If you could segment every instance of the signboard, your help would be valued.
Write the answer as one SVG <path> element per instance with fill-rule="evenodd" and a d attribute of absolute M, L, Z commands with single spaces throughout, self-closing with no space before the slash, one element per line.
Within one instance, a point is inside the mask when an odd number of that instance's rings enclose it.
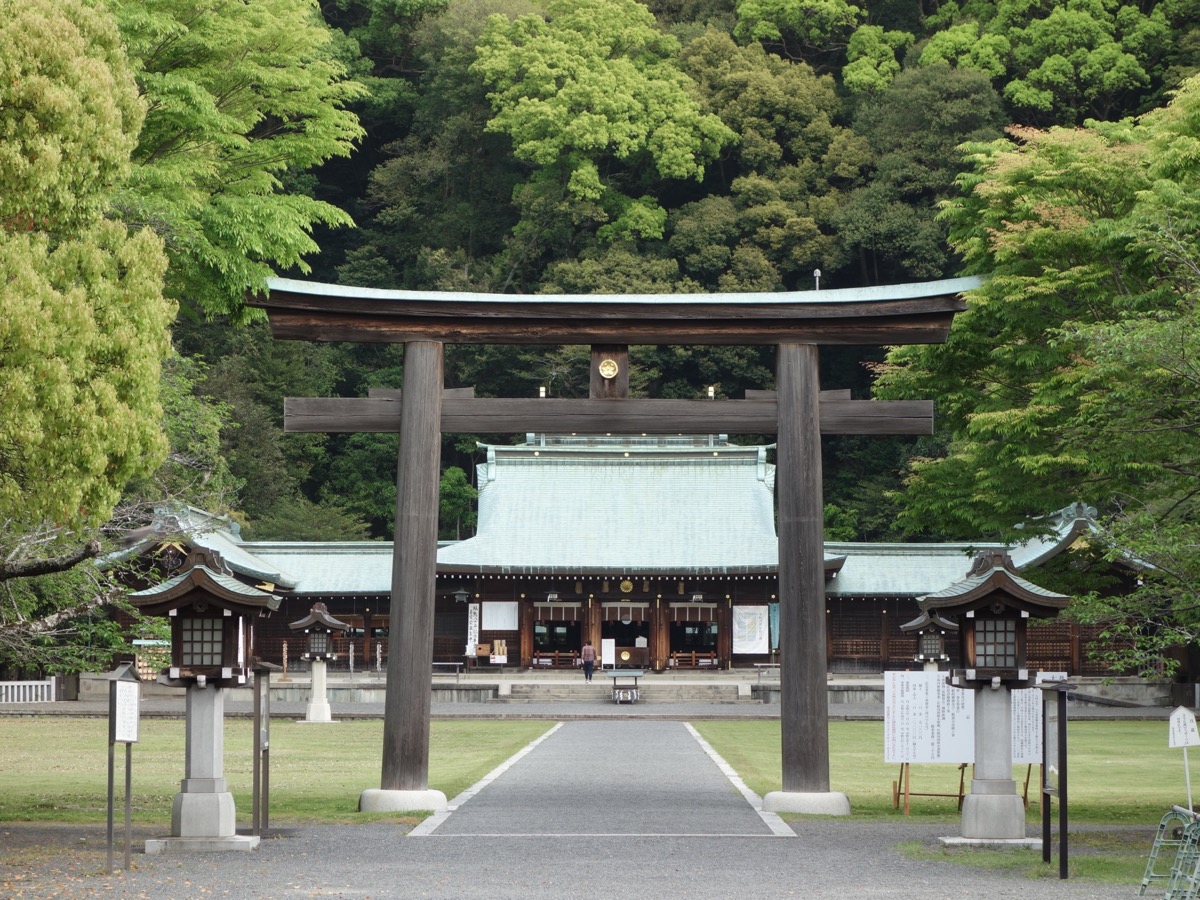
<path fill-rule="evenodd" d="M 946 674 L 938 672 L 885 672 L 884 717 L 885 763 L 969 763 L 974 761 L 974 692 L 946 685 Z"/>
<path fill-rule="evenodd" d="M 1187 747 L 1200 744 L 1200 735 L 1197 731 L 1196 717 L 1192 711 L 1182 706 L 1176 708 L 1170 716 L 1169 725 L 1169 748 L 1182 748 L 1187 798 L 1187 810 L 1194 810 L 1190 778 L 1190 768 Z"/>
<path fill-rule="evenodd" d="M 467 638 L 465 651 L 465 655 L 469 657 L 476 656 L 479 641 L 480 627 L 480 603 L 470 603 L 468 606 L 467 629 Z"/>
<path fill-rule="evenodd" d="M 1190 710 L 1182 706 L 1175 709 L 1171 715 L 1169 722 L 1169 748 L 1176 748 L 1200 745 L 1200 731 L 1198 733 L 1196 715 Z"/>
<path fill-rule="evenodd" d="M 945 672 L 885 672 L 884 720 L 885 763 L 970 763 L 975 761 L 974 730 L 974 691 L 947 685 Z M 1035 688 L 1012 691 L 1012 756 L 1014 764 L 1040 764 L 1042 760 L 1042 707 L 1041 691 Z"/>
<path fill-rule="evenodd" d="M 111 716 L 110 724 L 111 730 L 110 739 L 115 742 L 134 743 L 138 742 L 140 684 L 135 681 L 118 681 L 112 681 Z"/>
<path fill-rule="evenodd" d="M 1043 760 L 1042 743 L 1042 716 L 1043 692 L 1036 688 L 1015 690 L 1011 692 L 1012 708 L 1012 754 L 1014 764 L 1041 764 Z"/>
<path fill-rule="evenodd" d="M 602 638 L 601 643 L 601 668 L 611 668 L 615 667 L 616 662 L 615 639 L 607 638 Z"/>

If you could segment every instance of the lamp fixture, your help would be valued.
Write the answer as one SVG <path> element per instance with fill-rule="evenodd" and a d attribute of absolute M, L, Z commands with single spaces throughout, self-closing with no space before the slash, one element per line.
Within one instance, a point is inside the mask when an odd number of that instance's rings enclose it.
<path fill-rule="evenodd" d="M 465 588 L 461 587 L 453 593 L 455 600 L 460 603 L 466 603 L 470 598 L 470 593 Z"/>

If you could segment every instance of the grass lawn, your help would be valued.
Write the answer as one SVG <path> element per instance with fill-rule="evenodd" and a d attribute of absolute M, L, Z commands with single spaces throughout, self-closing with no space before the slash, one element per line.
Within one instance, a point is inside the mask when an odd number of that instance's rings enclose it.
<path fill-rule="evenodd" d="M 1159 820 L 1174 803 L 1185 807 L 1187 799 L 1181 750 L 1169 748 L 1166 722 L 1120 721 L 1071 721 L 1068 734 L 1069 839 L 1068 856 L 1070 878 L 1139 885 Z M 957 835 L 960 822 L 956 798 L 912 797 L 910 818 L 892 806 L 892 786 L 899 776 L 899 765 L 883 765 L 883 722 L 831 722 L 830 727 L 830 788 L 848 794 L 854 817 L 946 824 L 945 835 Z M 696 722 L 695 727 L 758 794 L 779 789 L 781 780 L 781 734 L 779 722 Z M 1040 849 L 993 849 L 933 846 L 919 841 L 901 842 L 901 851 L 914 858 L 940 860 L 980 868 L 995 869 L 1035 879 L 1058 877 L 1057 836 L 1051 864 L 1043 863 Z M 956 793 L 959 774 L 957 765 L 912 765 L 911 790 L 936 793 Z M 1029 786 L 1028 834 L 1040 835 L 1038 772 L 1035 766 Z M 1025 765 L 1013 768 L 1020 789 L 1028 771 Z M 1170 856 L 1157 863 L 1169 870 Z M 1058 809 L 1056 800 L 1052 820 L 1057 825 Z"/>
<path fill-rule="evenodd" d="M 108 722 L 100 719 L 0 717 L 0 821 L 84 823 L 105 822 L 107 806 Z M 359 815 L 356 808 L 362 789 L 379 787 L 382 755 L 382 722 L 378 720 L 316 725 L 273 719 L 270 731 L 270 822 L 275 825 L 315 822 L 336 823 L 404 819 L 390 814 Z M 432 725 L 430 753 L 430 786 L 452 798 L 550 728 L 548 722 L 470 721 L 435 721 Z M 183 776 L 185 725 L 182 719 L 143 718 L 132 754 L 133 821 L 141 824 L 170 822 L 172 802 Z M 230 719 L 225 722 L 225 774 L 241 820 L 248 823 L 252 810 L 253 727 L 249 719 Z M 117 745 L 116 768 L 117 818 L 123 818 L 124 745 Z"/>
<path fill-rule="evenodd" d="M 1168 748 L 1168 727 L 1165 721 L 1071 721 L 1068 734 L 1069 821 L 1074 824 L 1155 826 L 1172 804 L 1186 805 L 1187 799 L 1181 750 Z M 883 722 L 830 722 L 830 788 L 848 794 L 855 816 L 883 817 L 903 814 L 892 807 L 892 783 L 898 779 L 900 766 L 883 764 Z M 781 735 L 779 722 L 715 721 L 696 723 L 696 728 L 759 795 L 781 788 Z M 914 791 L 951 793 L 958 789 L 957 765 L 912 765 L 911 786 Z M 958 820 L 955 799 L 913 797 L 911 802 L 912 818 L 919 820 Z M 1040 823 L 1036 766 L 1030 782 L 1030 823 Z M 1028 767 L 1014 767 L 1014 776 L 1023 784 Z"/>
<path fill-rule="evenodd" d="M 1080 721 L 1069 724 L 1070 860 L 1072 877 L 1138 884 L 1157 824 L 1170 805 L 1186 803 L 1182 753 L 1169 748 L 1166 722 Z M 0 717 L 0 822 L 104 823 L 106 812 L 107 720 L 98 719 Z M 379 785 L 382 721 L 343 721 L 326 727 L 276 719 L 271 723 L 271 825 L 376 821 L 417 822 L 421 815 L 362 815 L 355 810 L 362 789 Z M 830 724 L 831 788 L 849 795 L 855 818 L 946 824 L 945 835 L 956 835 L 960 818 L 954 798 L 913 797 L 910 818 L 892 807 L 892 787 L 900 767 L 884 763 L 882 722 L 834 722 Z M 452 798 L 551 727 L 549 722 L 435 720 L 431 726 L 430 785 Z M 140 740 L 133 748 L 134 822 L 148 826 L 169 822 L 171 804 L 183 774 L 184 722 L 178 719 L 142 719 Z M 781 787 L 780 722 L 710 721 L 695 726 L 756 793 L 763 794 Z M 1013 871 L 1034 878 L 1057 877 L 1057 862 L 1042 864 L 1040 849 L 1001 851 L 939 847 L 917 841 L 900 844 L 910 856 Z M 226 720 L 226 775 L 244 826 L 251 814 L 252 736 L 249 719 Z M 958 789 L 957 765 L 913 765 L 912 790 L 950 793 Z M 1039 834 L 1037 771 L 1030 782 L 1029 834 Z M 117 746 L 117 791 L 123 791 L 123 746 Z M 1020 784 L 1027 774 L 1024 765 L 1013 772 Z M 904 841 L 903 827 L 897 828 L 897 842 Z"/>

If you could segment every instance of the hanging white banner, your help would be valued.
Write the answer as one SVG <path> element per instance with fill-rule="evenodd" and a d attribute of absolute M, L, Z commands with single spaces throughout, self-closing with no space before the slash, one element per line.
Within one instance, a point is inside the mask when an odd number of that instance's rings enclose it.
<path fill-rule="evenodd" d="M 467 637 L 466 643 L 465 655 L 469 657 L 475 657 L 479 641 L 480 623 L 480 604 L 476 603 L 468 604 Z"/>
<path fill-rule="evenodd" d="M 769 606 L 734 606 L 732 610 L 732 653 L 737 654 L 765 654 L 769 652 Z"/>
<path fill-rule="evenodd" d="M 486 631 L 515 631 L 519 630 L 518 605 L 516 601 L 506 602 L 483 602 L 482 607 L 482 629 Z"/>

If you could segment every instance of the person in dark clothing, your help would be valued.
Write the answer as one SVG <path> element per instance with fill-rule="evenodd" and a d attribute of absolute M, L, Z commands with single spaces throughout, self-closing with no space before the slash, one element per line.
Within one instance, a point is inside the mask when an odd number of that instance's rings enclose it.
<path fill-rule="evenodd" d="M 590 641 L 586 641 L 581 652 L 581 659 L 586 682 L 591 682 L 595 664 L 596 657 L 596 653 L 595 649 Z"/>

